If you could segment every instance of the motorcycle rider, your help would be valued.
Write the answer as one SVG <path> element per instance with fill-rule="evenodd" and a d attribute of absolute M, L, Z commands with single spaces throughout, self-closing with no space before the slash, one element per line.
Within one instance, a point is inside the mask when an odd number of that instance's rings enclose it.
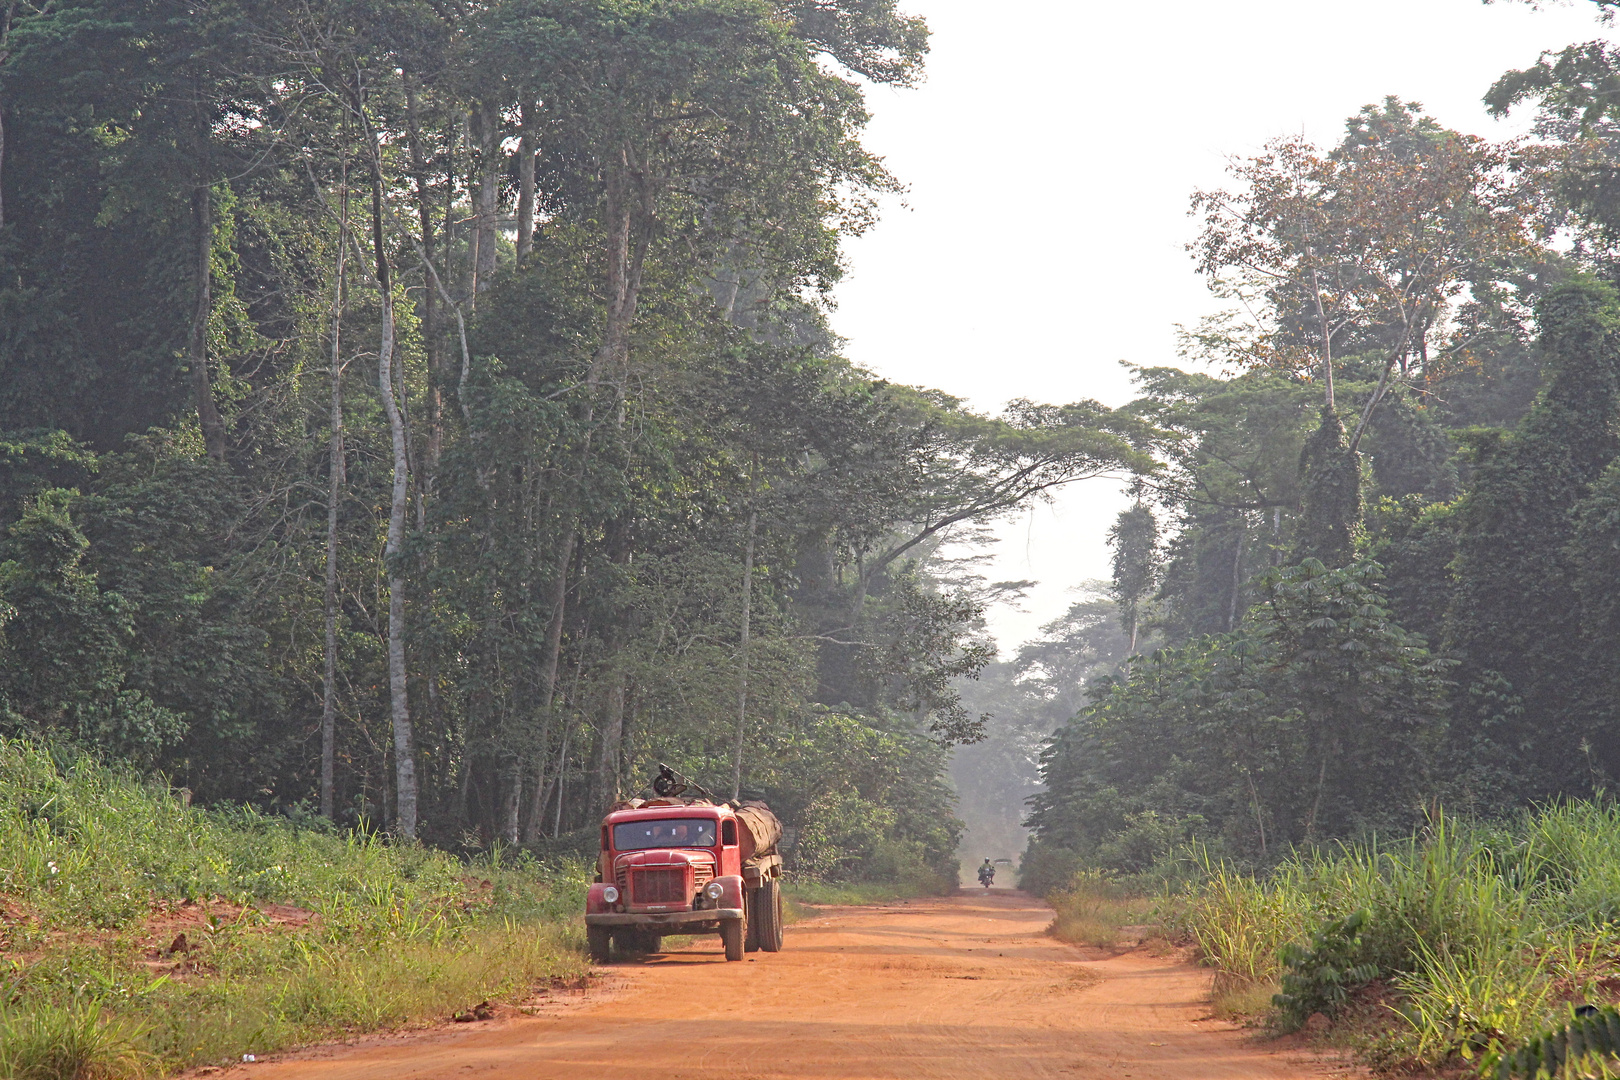
<path fill-rule="evenodd" d="M 978 879 L 985 888 L 991 887 L 995 874 L 995 869 L 991 860 L 987 857 L 978 870 Z"/>

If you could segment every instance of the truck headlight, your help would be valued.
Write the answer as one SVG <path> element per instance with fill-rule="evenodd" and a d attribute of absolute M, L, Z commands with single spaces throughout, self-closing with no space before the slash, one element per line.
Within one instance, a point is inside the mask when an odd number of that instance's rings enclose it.
<path fill-rule="evenodd" d="M 620 897 L 620 893 L 617 887 L 612 885 L 607 885 L 603 891 L 603 898 L 606 903 L 611 904 L 617 903 Z"/>
<path fill-rule="evenodd" d="M 724 893 L 724 887 L 719 881 L 711 881 L 703 888 L 703 895 L 712 901 L 718 901 Z"/>

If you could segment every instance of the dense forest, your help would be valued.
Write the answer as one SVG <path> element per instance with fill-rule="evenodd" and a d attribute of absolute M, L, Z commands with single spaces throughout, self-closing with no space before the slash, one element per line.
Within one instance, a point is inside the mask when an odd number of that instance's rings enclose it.
<path fill-rule="evenodd" d="M 1084 476 L 1151 470 L 1151 421 L 1096 405 L 1019 402 L 987 417 L 936 391 L 888 385 L 843 359 L 826 319 L 844 238 L 861 232 L 898 182 L 861 143 L 867 87 L 912 85 L 921 75 L 928 29 L 886 0 L 371 0 L 288 4 L 241 0 L 6 0 L 0 27 L 0 729 L 70 743 L 162 775 L 203 804 L 229 801 L 457 848 L 565 843 L 664 761 L 723 796 L 764 794 L 794 828 L 798 867 L 825 878 L 930 867 L 952 878 L 958 825 L 946 773 L 950 747 L 983 731 L 954 688 L 993 657 L 980 617 L 990 588 L 932 566 L 941 541 Z"/>
<path fill-rule="evenodd" d="M 998 855 L 1018 841 L 1017 804 L 1037 779 L 1030 879 L 1056 881 L 1078 864 L 1141 871 L 1187 839 L 1258 866 L 1317 841 L 1411 828 L 1437 804 L 1480 815 L 1608 789 L 1620 768 L 1614 663 L 1620 624 L 1620 184 L 1620 50 L 1594 41 L 1505 74 L 1485 97 L 1493 113 L 1534 116 L 1533 135 L 1497 143 L 1453 131 L 1393 96 L 1352 115 L 1335 146 L 1285 136 L 1235 165 L 1226 188 L 1194 193 L 1192 259 L 1228 310 L 1184 331 L 1182 366 L 1137 366 L 1138 398 L 1121 407 L 1017 401 L 988 416 L 937 390 L 891 385 L 846 360 L 829 320 L 845 240 L 874 225 L 880 200 L 904 187 L 862 143 L 868 91 L 921 80 L 929 31 L 889 0 L 376 0 L 361 3 L 8 0 L 0 9 L 0 733 L 72 744 L 183 786 L 201 804 L 232 802 L 463 850 L 578 845 L 601 810 L 665 761 L 723 796 L 766 796 L 788 819 L 799 869 L 826 878 L 955 870 L 955 784 Z M 1111 532 L 1115 570 L 1034 640 L 998 660 L 981 616 L 1019 583 L 989 584 L 941 548 L 1066 484 L 1123 476 L 1134 499 Z"/>
<path fill-rule="evenodd" d="M 1136 368 L 1140 396 L 1121 411 L 1151 428 L 1158 468 L 1133 480 L 1134 502 L 1113 528 L 1115 626 L 1136 648 L 1089 679 L 1084 704 L 1044 747 L 1027 877 L 1049 885 L 1080 864 L 1140 873 L 1189 840 L 1238 863 L 1263 867 L 1324 840 L 1410 833 L 1437 810 L 1495 818 L 1528 806 L 1611 791 L 1620 770 L 1620 637 L 1620 248 L 1620 49 L 1593 41 L 1503 75 L 1484 99 L 1492 113 L 1533 116 L 1533 134 L 1498 144 L 1446 129 L 1414 103 L 1390 98 L 1350 117 L 1336 146 L 1285 137 L 1231 166 L 1231 184 L 1192 196 L 1198 231 L 1188 249 L 1227 311 L 1183 332 L 1185 365 Z"/>

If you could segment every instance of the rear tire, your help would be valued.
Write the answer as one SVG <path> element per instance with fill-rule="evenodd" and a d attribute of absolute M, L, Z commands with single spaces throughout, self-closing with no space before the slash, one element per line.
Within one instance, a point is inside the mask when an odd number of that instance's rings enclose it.
<path fill-rule="evenodd" d="M 587 926 L 586 933 L 588 953 L 592 961 L 599 964 L 606 964 L 611 962 L 611 932 L 608 927 L 596 926 Z"/>
<path fill-rule="evenodd" d="M 761 947 L 759 928 L 762 920 L 759 911 L 759 899 L 763 891 L 762 887 L 747 891 L 744 906 L 746 925 L 744 945 L 745 952 L 757 952 Z"/>
<path fill-rule="evenodd" d="M 744 959 L 744 925 L 742 920 L 726 920 L 721 923 L 720 936 L 724 947 L 725 959 L 729 961 L 740 961 Z"/>
<path fill-rule="evenodd" d="M 642 945 L 645 952 L 652 954 L 657 954 L 662 952 L 662 935 L 654 933 L 646 933 L 643 937 Z"/>
<path fill-rule="evenodd" d="M 760 915 L 758 933 L 760 946 L 764 951 L 772 953 L 779 952 L 783 943 L 783 922 L 782 899 L 779 880 L 773 879 L 763 884 L 756 894 L 756 908 Z"/>

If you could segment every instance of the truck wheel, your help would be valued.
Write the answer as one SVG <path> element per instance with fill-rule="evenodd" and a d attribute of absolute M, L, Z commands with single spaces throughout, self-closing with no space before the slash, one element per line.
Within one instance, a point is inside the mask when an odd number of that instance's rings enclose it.
<path fill-rule="evenodd" d="M 721 923 L 720 934 L 724 949 L 726 961 L 740 961 L 744 959 L 744 926 L 741 920 L 726 920 Z"/>
<path fill-rule="evenodd" d="M 644 934 L 642 939 L 641 946 L 644 951 L 649 954 L 657 954 L 662 952 L 662 935 L 648 932 Z"/>
<path fill-rule="evenodd" d="M 760 919 L 758 909 L 758 900 L 762 891 L 759 887 L 747 892 L 744 904 L 746 923 L 744 946 L 745 952 L 756 952 L 761 948 L 759 933 Z"/>
<path fill-rule="evenodd" d="M 588 926 L 586 930 L 588 952 L 593 963 L 606 964 L 611 961 L 611 933 L 608 927 Z"/>
<path fill-rule="evenodd" d="M 758 930 L 760 945 L 764 951 L 773 953 L 780 951 L 783 941 L 783 923 L 782 900 L 779 880 L 773 879 L 761 886 L 757 893 L 756 905 L 761 917 Z"/>

